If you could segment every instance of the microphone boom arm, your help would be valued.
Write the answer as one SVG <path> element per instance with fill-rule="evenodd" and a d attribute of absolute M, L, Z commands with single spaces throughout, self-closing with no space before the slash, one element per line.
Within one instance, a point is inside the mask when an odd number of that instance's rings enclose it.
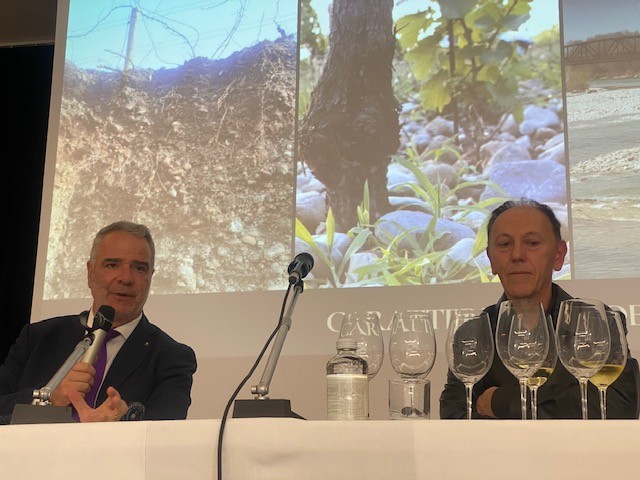
<path fill-rule="evenodd" d="M 294 292 L 292 299 L 281 321 L 271 350 L 259 384 L 251 387 L 252 394 L 256 395 L 256 399 L 262 400 L 267 398 L 271 381 L 282 349 L 292 322 L 291 316 L 295 307 L 299 295 L 303 290 L 303 283 L 301 279 L 293 286 Z"/>

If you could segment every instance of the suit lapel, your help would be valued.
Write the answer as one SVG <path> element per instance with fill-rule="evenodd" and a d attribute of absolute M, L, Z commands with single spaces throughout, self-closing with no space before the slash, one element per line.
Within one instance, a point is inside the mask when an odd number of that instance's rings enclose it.
<path fill-rule="evenodd" d="M 85 326 L 81 324 L 79 315 L 71 318 L 71 320 L 68 332 L 62 335 L 60 339 L 61 344 L 56 346 L 56 352 L 62 352 L 68 356 L 83 339 L 86 333 Z"/>
<path fill-rule="evenodd" d="M 106 398 L 106 390 L 110 385 L 115 386 L 121 385 L 137 368 L 145 358 L 151 351 L 156 337 L 156 330 L 143 315 L 138 325 L 131 334 L 119 351 L 107 373 L 99 393 L 96 405 L 100 405 Z"/>
<path fill-rule="evenodd" d="M 57 341 L 48 355 L 48 367 L 43 370 L 45 376 L 50 379 L 64 363 L 69 357 L 84 337 L 86 332 L 85 327 L 81 324 L 78 316 L 69 317 L 69 322 L 65 323 L 60 335 L 57 337 Z"/>

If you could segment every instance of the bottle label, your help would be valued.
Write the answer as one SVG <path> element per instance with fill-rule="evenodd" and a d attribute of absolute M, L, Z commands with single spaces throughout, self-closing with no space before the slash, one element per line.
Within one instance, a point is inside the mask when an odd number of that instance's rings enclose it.
<path fill-rule="evenodd" d="M 368 391 L 368 376 L 364 374 L 332 374 L 327 376 L 327 416 L 328 420 L 365 420 L 369 418 Z"/>

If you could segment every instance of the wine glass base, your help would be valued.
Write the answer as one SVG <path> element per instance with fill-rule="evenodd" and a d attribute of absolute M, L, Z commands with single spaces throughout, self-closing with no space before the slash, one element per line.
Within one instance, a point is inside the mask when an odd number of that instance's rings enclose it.
<path fill-rule="evenodd" d="M 389 419 L 403 419 L 407 420 L 416 419 L 430 419 L 430 381 L 422 379 L 391 379 L 389 382 Z"/>

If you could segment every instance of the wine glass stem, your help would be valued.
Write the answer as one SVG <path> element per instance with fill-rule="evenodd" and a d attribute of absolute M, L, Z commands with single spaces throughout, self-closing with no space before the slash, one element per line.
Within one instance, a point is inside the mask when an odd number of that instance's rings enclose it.
<path fill-rule="evenodd" d="M 467 419 L 470 420 L 472 419 L 472 398 L 473 384 L 471 383 L 466 383 L 465 386 L 466 393 L 467 407 Z"/>
<path fill-rule="evenodd" d="M 525 378 L 521 378 L 520 380 L 519 378 L 520 387 L 521 405 L 522 415 L 522 419 L 525 420 L 527 419 L 527 400 L 526 396 L 527 386 L 527 379 Z"/>
<path fill-rule="evenodd" d="M 588 379 L 584 378 L 580 378 L 579 381 L 581 395 L 582 413 L 582 419 L 587 421 L 588 417 L 588 410 L 587 393 L 587 389 Z"/>
<path fill-rule="evenodd" d="M 533 420 L 537 420 L 537 391 L 538 387 L 536 386 L 529 386 L 530 391 L 531 395 L 531 406 L 532 418 Z"/>
<path fill-rule="evenodd" d="M 606 420 L 606 396 L 607 386 L 603 386 L 605 387 L 599 387 L 600 406 L 601 412 L 601 418 L 602 420 Z"/>

